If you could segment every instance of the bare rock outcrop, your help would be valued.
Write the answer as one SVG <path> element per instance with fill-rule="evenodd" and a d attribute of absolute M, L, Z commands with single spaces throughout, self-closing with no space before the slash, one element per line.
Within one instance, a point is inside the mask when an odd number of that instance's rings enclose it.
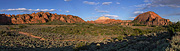
<path fill-rule="evenodd" d="M 45 23 L 53 21 L 57 21 L 65 23 L 84 23 L 85 21 L 77 16 L 69 15 L 58 15 L 57 13 L 53 14 L 52 14 L 48 12 L 39 12 L 30 14 L 25 14 L 19 15 L 21 14 L 14 15 L 0 14 L 0 23 L 3 24 L 9 23 L 16 24 L 26 24 L 41 23 Z"/>
<path fill-rule="evenodd" d="M 141 24 L 150 25 L 166 25 L 170 24 L 170 20 L 169 19 L 165 19 L 161 17 L 157 14 L 151 11 L 149 11 L 144 13 L 143 13 L 137 16 L 133 21 L 133 22 Z"/>

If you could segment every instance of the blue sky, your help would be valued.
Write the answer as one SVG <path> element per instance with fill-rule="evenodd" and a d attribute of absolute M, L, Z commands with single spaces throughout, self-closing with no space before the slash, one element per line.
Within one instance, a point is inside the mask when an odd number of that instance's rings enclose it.
<path fill-rule="evenodd" d="M 138 14 L 143 13 L 149 11 L 153 11 L 158 14 L 162 17 L 166 19 L 169 19 L 174 22 L 178 21 L 179 18 L 180 20 L 180 0 L 2 0 L 0 4 L 0 13 L 3 14 L 3 13 L 8 14 L 24 14 L 28 13 L 29 14 L 35 12 L 42 11 L 54 13 L 60 14 L 64 14 L 69 15 L 67 14 L 78 16 L 85 20 L 85 21 L 90 20 L 96 20 L 98 17 L 103 16 L 109 17 L 113 19 L 128 20 L 133 20 Z"/>

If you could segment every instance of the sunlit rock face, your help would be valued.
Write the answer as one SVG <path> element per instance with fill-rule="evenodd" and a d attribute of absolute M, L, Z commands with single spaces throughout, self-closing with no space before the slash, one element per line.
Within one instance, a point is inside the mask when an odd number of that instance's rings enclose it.
<path fill-rule="evenodd" d="M 149 11 L 144 13 L 143 13 L 137 16 L 133 21 L 134 22 L 147 25 L 166 25 L 170 24 L 170 20 L 169 19 L 165 19 L 161 17 L 157 14 L 155 12 Z"/>
<path fill-rule="evenodd" d="M 102 24 L 114 24 L 121 23 L 123 21 L 121 20 L 109 19 L 111 18 L 107 17 L 101 16 L 103 17 L 99 17 L 97 20 L 93 21 L 87 21 L 87 23 Z"/>
<path fill-rule="evenodd" d="M 29 14 L 25 14 L 19 15 L 21 14 L 15 15 L 5 15 L 1 14 L 0 17 L 1 15 L 0 19 L 3 19 L 1 20 L 0 21 L 0 22 L 4 23 L 9 22 L 13 24 L 25 24 L 40 23 L 45 23 L 53 21 L 59 21 L 65 23 L 84 23 L 85 21 L 77 16 L 69 15 L 59 15 L 55 13 L 56 14 L 52 14 L 48 12 L 38 12 L 36 13 Z M 8 21 L 6 20 L 9 19 Z"/>

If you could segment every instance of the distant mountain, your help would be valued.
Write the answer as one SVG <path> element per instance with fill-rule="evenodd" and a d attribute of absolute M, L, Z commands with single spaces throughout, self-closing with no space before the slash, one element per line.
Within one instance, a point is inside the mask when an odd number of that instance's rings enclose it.
<path fill-rule="evenodd" d="M 170 24 L 170 20 L 169 19 L 165 19 L 161 17 L 157 14 L 151 11 L 149 11 L 144 13 L 143 13 L 137 16 L 133 21 L 133 22 L 141 24 L 150 25 L 166 25 Z"/>
<path fill-rule="evenodd" d="M 77 16 L 69 15 L 63 15 L 61 14 L 59 15 L 55 13 L 56 14 L 52 14 L 48 12 L 40 12 L 29 14 L 25 14 L 19 15 L 21 14 L 16 15 L 12 15 L 0 14 L 0 24 L 26 24 L 41 23 L 53 23 L 55 24 L 60 23 L 85 23 L 100 24 L 113 24 L 128 25 L 138 24 L 151 25 L 169 25 L 171 23 L 169 19 L 165 19 L 161 17 L 157 14 L 151 11 L 150 11 L 143 13 L 137 16 L 133 21 L 131 20 L 119 20 L 111 19 L 107 17 L 99 17 L 97 20 L 93 21 L 89 21 L 85 22 L 84 20 Z M 57 23 L 54 23 L 56 20 Z"/>
<path fill-rule="evenodd" d="M 40 23 L 45 23 L 54 21 L 58 21 L 64 23 L 81 23 L 85 22 L 85 21 L 77 16 L 69 15 L 59 15 L 55 13 L 56 14 L 52 14 L 48 12 L 38 12 L 36 13 L 29 14 L 25 14 L 19 15 L 21 14 L 15 15 L 5 15 L 3 16 L 8 17 L 12 20 L 3 21 L 5 22 L 9 22 L 9 21 L 13 24 L 25 24 Z M 0 22 L 2 22 L 1 20 Z"/>
<path fill-rule="evenodd" d="M 110 19 L 110 18 L 102 16 L 103 17 L 99 17 L 97 20 L 93 21 L 87 21 L 87 23 L 102 24 L 116 24 L 126 22 L 132 22 L 130 21 L 122 20 L 124 21 L 120 20 Z M 124 25 L 124 24 L 123 23 L 123 25 Z"/>

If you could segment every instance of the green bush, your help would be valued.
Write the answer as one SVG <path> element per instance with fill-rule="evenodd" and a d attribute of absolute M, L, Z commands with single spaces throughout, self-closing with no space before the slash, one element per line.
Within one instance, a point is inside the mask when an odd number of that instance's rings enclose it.
<path fill-rule="evenodd" d="M 17 29 L 18 28 L 10 27 L 10 31 L 11 30 Z"/>
<path fill-rule="evenodd" d="M 180 51 L 180 42 L 179 35 L 177 35 L 173 37 L 172 38 L 170 45 L 171 47 L 166 48 L 167 51 Z"/>
<path fill-rule="evenodd" d="M 0 31 L 0 34 L 3 34 L 7 31 Z"/>
<path fill-rule="evenodd" d="M 180 21 L 179 21 L 176 23 L 172 24 L 168 26 L 168 31 L 172 34 L 175 32 L 180 32 Z"/>
<path fill-rule="evenodd" d="M 20 25 L 19 28 L 21 29 L 22 28 L 26 28 L 28 26 L 24 25 Z"/>
<path fill-rule="evenodd" d="M 116 38 L 119 40 L 123 40 L 124 36 L 122 35 L 120 35 Z"/>
<path fill-rule="evenodd" d="M 147 25 L 139 24 L 135 24 L 132 26 L 145 26 Z"/>
<path fill-rule="evenodd" d="M 87 44 L 84 42 L 79 42 L 81 43 L 77 43 L 73 49 L 74 49 L 74 51 L 84 50 L 88 50 L 88 44 L 89 46 L 88 42 Z"/>
<path fill-rule="evenodd" d="M 137 34 L 131 34 L 131 36 L 137 36 Z"/>

